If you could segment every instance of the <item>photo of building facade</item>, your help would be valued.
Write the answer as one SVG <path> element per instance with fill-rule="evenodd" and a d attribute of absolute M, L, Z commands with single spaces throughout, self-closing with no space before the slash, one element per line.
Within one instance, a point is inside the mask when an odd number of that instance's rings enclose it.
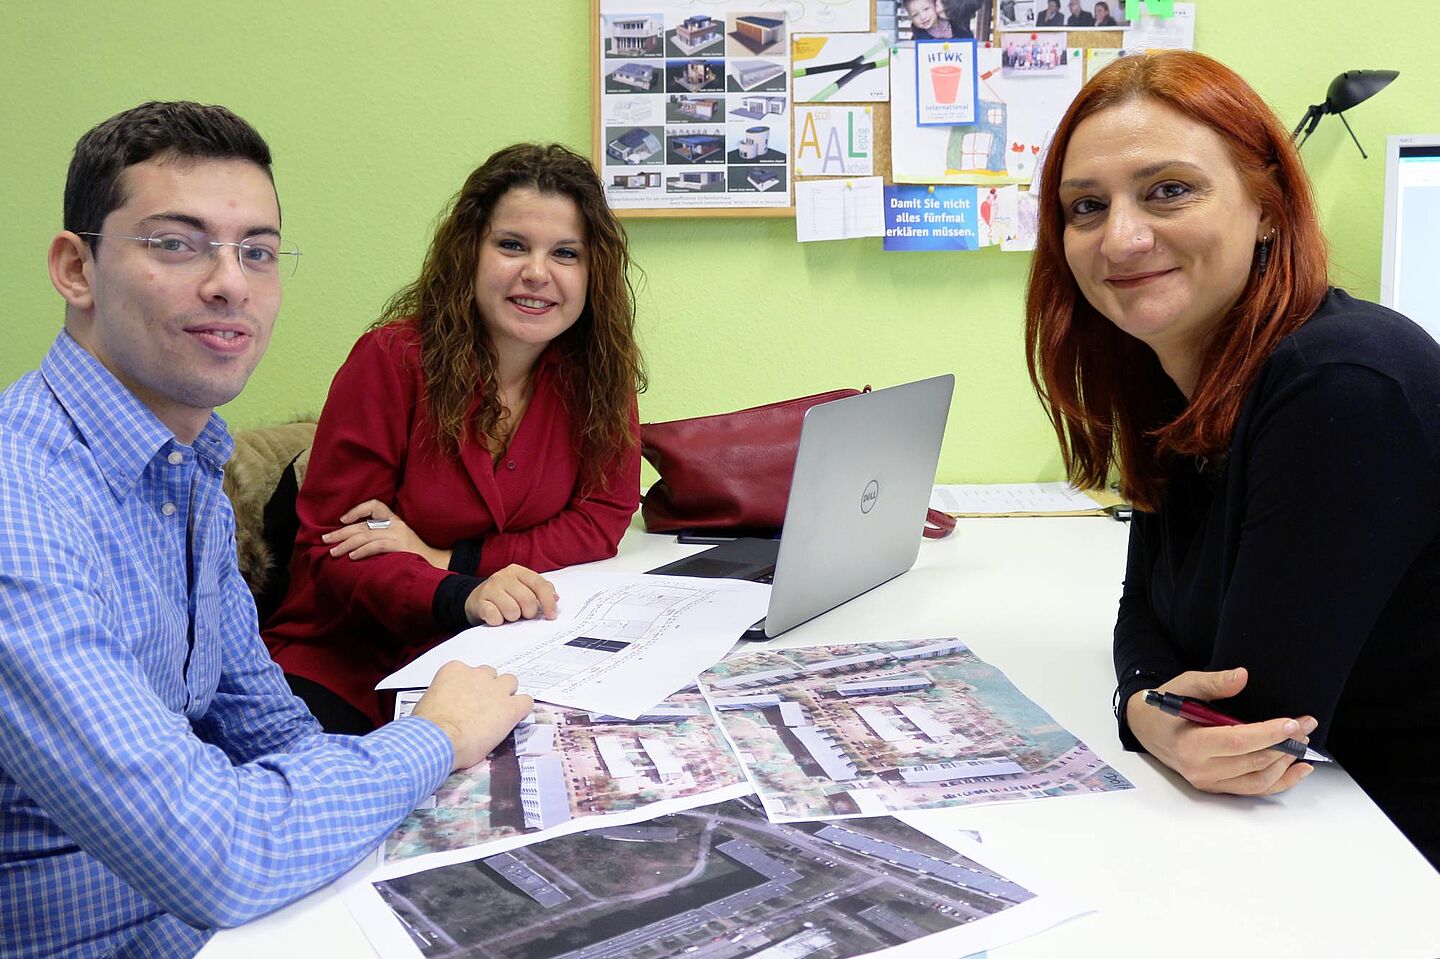
<path fill-rule="evenodd" d="M 606 151 L 609 156 L 619 162 L 627 164 L 641 164 L 661 153 L 662 146 L 656 135 L 646 128 L 637 127 L 625 129 L 607 143 Z"/>
<path fill-rule="evenodd" d="M 755 120 L 760 120 L 771 114 L 783 114 L 787 102 L 785 96 L 771 95 L 756 95 L 741 98 L 739 108 L 731 110 L 732 114 Z"/>
<path fill-rule="evenodd" d="M 661 173 L 657 171 L 648 171 L 629 174 L 614 175 L 610 188 L 621 190 L 638 190 L 659 187 L 661 183 Z"/>
<path fill-rule="evenodd" d="M 674 32 L 673 41 L 678 49 L 687 54 L 696 53 L 722 39 L 723 22 L 709 16 L 699 15 L 688 17 Z"/>
<path fill-rule="evenodd" d="M 642 92 L 650 92 L 654 90 L 657 71 L 655 67 L 650 65 L 637 63 L 628 63 L 618 68 L 609 75 L 612 81 Z"/>
<path fill-rule="evenodd" d="M 667 73 L 671 90 L 678 88 L 693 92 L 720 88 L 721 78 L 722 62 L 717 60 L 689 60 L 687 61 L 670 61 L 667 65 Z"/>
<path fill-rule="evenodd" d="M 696 171 L 685 171 L 667 180 L 667 187 L 672 191 L 677 190 L 696 191 L 720 189 L 725 179 L 724 171 L 712 170 L 698 170 Z"/>
<path fill-rule="evenodd" d="M 778 79 L 783 79 L 785 69 L 780 63 L 764 60 L 744 60 L 732 62 L 730 67 L 731 77 L 740 89 L 747 92 Z"/>
<path fill-rule="evenodd" d="M 752 53 L 762 53 L 781 44 L 785 37 L 785 23 L 783 19 L 756 15 L 746 15 L 735 18 L 735 27 L 730 36 Z"/>
<path fill-rule="evenodd" d="M 660 55 L 663 24 L 657 16 L 614 16 L 606 18 L 606 56 L 637 56 Z"/>
<path fill-rule="evenodd" d="M 723 104 L 723 100 L 716 98 L 690 97 L 674 97 L 676 111 L 688 118 L 701 121 L 712 121 Z"/>
<path fill-rule="evenodd" d="M 770 128 L 765 126 L 755 126 L 747 129 L 744 136 L 739 140 L 738 149 L 741 158 L 751 160 L 764 156 L 769 150 L 769 140 Z"/>
<path fill-rule="evenodd" d="M 756 189 L 762 192 L 773 188 L 780 184 L 780 177 L 772 171 L 761 168 L 752 168 L 746 176 L 746 181 Z"/>
<path fill-rule="evenodd" d="M 675 157 L 693 163 L 722 159 L 724 147 L 724 138 L 719 135 L 696 135 L 674 136 L 669 138 L 670 150 Z"/>

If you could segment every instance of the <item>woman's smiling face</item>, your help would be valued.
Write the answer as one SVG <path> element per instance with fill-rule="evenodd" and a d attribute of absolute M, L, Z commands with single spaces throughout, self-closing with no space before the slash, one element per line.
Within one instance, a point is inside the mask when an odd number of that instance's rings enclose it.
<path fill-rule="evenodd" d="M 1163 360 L 1170 351 L 1199 352 L 1241 296 L 1250 275 L 1257 244 L 1270 227 L 1246 187 L 1224 141 L 1214 130 L 1153 99 L 1137 98 L 1103 109 L 1077 125 L 1064 155 L 1059 193 L 1064 221 L 1064 255 L 1081 292 L 1094 308 L 1125 332 L 1149 344 Z"/>

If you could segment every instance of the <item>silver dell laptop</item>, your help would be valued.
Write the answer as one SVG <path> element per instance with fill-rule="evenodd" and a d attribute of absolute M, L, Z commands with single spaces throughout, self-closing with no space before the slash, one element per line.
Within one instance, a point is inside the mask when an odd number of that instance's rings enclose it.
<path fill-rule="evenodd" d="M 748 630 L 743 638 L 761 640 L 775 637 L 909 570 L 917 557 L 954 386 L 954 375 L 944 375 L 832 401 L 811 408 L 805 413 L 781 539 L 738 539 L 655 569 L 651 573 L 773 582 L 767 617 Z"/>

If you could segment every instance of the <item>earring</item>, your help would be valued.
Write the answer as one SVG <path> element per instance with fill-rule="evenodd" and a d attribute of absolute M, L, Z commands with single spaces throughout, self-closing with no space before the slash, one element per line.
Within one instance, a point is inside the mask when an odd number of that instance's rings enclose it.
<path fill-rule="evenodd" d="M 1258 258 L 1258 271 L 1260 276 L 1264 276 L 1267 272 L 1272 242 L 1276 231 L 1272 228 L 1269 234 L 1259 243 Z"/>

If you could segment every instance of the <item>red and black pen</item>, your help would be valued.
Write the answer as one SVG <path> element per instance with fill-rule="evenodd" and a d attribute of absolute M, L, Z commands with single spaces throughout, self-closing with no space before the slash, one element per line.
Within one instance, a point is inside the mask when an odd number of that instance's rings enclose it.
<path fill-rule="evenodd" d="M 1217 711 L 1206 702 L 1177 694 L 1148 690 L 1144 701 L 1171 715 L 1177 716 L 1195 724 L 1208 727 L 1242 725 L 1244 721 Z M 1300 760 L 1315 763 L 1326 763 L 1334 761 L 1297 740 L 1287 739 L 1270 747 L 1286 753 Z"/>

